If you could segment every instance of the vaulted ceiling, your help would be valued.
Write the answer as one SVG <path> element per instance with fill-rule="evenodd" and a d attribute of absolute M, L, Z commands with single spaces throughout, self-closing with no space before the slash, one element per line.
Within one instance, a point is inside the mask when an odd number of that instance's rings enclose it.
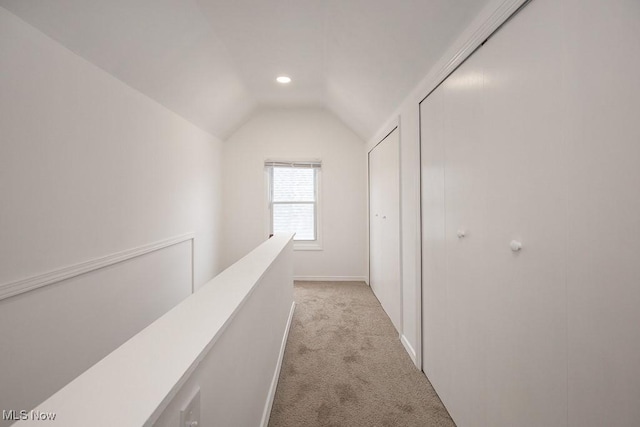
<path fill-rule="evenodd" d="M 76 53 L 200 127 L 223 139 L 247 119 L 257 106 L 322 106 L 332 111 L 364 139 L 370 138 L 429 69 L 489 0 L 32 0 L 0 0 L 1 5 Z M 293 82 L 286 86 L 276 83 L 275 77 L 283 74 L 291 76 Z"/>

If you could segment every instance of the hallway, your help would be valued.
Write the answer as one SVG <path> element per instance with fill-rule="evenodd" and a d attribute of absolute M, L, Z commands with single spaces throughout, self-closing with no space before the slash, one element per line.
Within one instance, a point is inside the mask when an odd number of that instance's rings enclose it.
<path fill-rule="evenodd" d="M 400 342 L 396 331 L 369 287 L 362 282 L 295 282 L 294 294 L 296 306 L 269 425 L 273 427 L 306 426 L 455 426 L 426 377 L 414 366 Z"/>
<path fill-rule="evenodd" d="M 55 414 L 54 427 L 93 427 L 276 426 L 640 427 L 640 190 L 640 78 L 640 0 L 242 0 L 233 2 L 217 0 L 0 0 L 0 343 L 0 427 L 37 427 L 40 414 Z"/>

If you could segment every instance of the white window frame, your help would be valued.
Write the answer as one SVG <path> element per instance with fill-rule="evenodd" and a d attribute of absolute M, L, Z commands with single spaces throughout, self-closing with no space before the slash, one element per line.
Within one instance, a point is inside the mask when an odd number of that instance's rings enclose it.
<path fill-rule="evenodd" d="M 304 250 L 314 251 L 323 250 L 322 239 L 322 199 L 321 195 L 322 167 L 315 167 L 315 202 L 306 202 L 309 203 L 315 203 L 315 222 L 316 240 L 293 240 L 293 249 L 296 251 L 306 251 Z M 300 166 L 311 163 L 322 163 L 318 160 L 271 160 L 267 159 L 265 162 L 266 202 L 267 209 L 266 216 L 266 226 L 267 236 L 273 235 L 273 204 L 272 200 L 273 190 L 272 186 L 273 180 L 273 164 L 277 163 L 285 165 L 289 164 L 293 167 Z"/>

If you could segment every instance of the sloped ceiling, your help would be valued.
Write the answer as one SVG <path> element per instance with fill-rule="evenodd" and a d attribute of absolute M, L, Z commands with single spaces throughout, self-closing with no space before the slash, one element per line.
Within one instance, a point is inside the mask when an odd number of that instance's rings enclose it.
<path fill-rule="evenodd" d="M 245 120 L 257 106 L 324 106 L 337 115 L 364 139 L 369 139 L 475 16 L 489 0 L 120 0 L 0 0 L 2 6 L 91 62 L 212 134 L 224 139 Z M 294 82 L 286 86 L 275 83 L 275 77 L 283 74 L 291 76 Z"/>

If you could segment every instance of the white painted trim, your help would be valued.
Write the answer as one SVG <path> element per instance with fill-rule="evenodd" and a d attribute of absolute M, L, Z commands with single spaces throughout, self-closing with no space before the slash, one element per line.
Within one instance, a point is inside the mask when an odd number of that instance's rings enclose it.
<path fill-rule="evenodd" d="M 294 276 L 294 281 L 328 281 L 332 282 L 339 281 L 361 281 L 367 283 L 367 278 L 364 276 Z"/>
<path fill-rule="evenodd" d="M 529 0 L 496 0 L 485 8 L 477 19 L 472 23 L 457 41 L 455 50 L 449 52 L 449 55 L 445 55 L 439 63 L 439 67 L 432 70 L 418 86 L 422 92 L 421 100 L 436 87 L 463 62 L 485 41 L 522 6 Z"/>
<path fill-rule="evenodd" d="M 398 116 L 398 125 L 397 129 L 398 133 L 398 198 L 399 202 L 398 213 L 398 223 L 399 261 L 398 259 L 399 267 L 400 305 L 400 319 L 399 332 L 403 335 L 405 331 L 404 322 L 405 315 L 404 314 L 404 273 L 403 269 L 404 265 L 403 236 L 403 195 L 403 181 L 401 164 L 402 166 L 402 153 L 403 141 L 401 127 L 401 116 Z"/>
<path fill-rule="evenodd" d="M 315 190 L 316 192 L 315 210 L 316 218 L 316 241 L 310 241 L 294 240 L 293 247 L 293 251 L 323 251 L 323 228 L 322 223 L 323 219 L 322 208 L 323 204 L 322 187 L 322 167 L 315 168 L 316 186 Z M 265 183 L 264 187 L 265 207 L 264 214 L 266 219 L 265 224 L 265 236 L 270 236 L 272 233 L 272 207 L 271 203 L 272 193 L 272 167 L 265 165 L 270 162 L 318 162 L 322 164 L 321 158 L 311 159 L 290 159 L 275 157 L 278 160 L 273 160 L 273 158 L 269 157 L 264 159 L 265 166 L 264 171 Z"/>
<path fill-rule="evenodd" d="M 401 334 L 400 336 L 400 340 L 404 347 L 407 352 L 415 365 L 420 369 L 420 366 L 418 366 L 417 361 L 417 356 L 415 351 L 405 336 Z"/>
<path fill-rule="evenodd" d="M 422 231 L 423 227 L 422 220 L 422 201 L 421 197 L 422 189 L 422 159 L 422 151 L 420 139 L 418 141 L 418 171 L 417 175 L 418 183 L 414 196 L 417 208 L 415 213 L 418 232 L 414 237 L 414 250 L 416 255 L 415 272 L 416 282 L 414 307 L 416 315 L 417 323 L 415 326 L 415 349 L 416 355 L 415 364 L 418 369 L 423 371 L 423 360 L 422 311 L 422 304 L 423 300 L 422 295 Z"/>
<path fill-rule="evenodd" d="M 369 142 L 367 146 L 367 153 L 370 153 L 375 147 L 381 143 L 395 130 L 400 128 L 400 115 L 396 114 L 386 122 L 385 126 L 382 127 Z"/>
<path fill-rule="evenodd" d="M 472 54 L 474 50 L 490 36 L 498 28 L 505 22 L 506 22 L 513 13 L 524 4 L 528 0 L 505 0 L 478 26 L 472 34 L 449 60 L 435 77 L 436 85 L 445 79 L 457 67 Z"/>
<path fill-rule="evenodd" d="M 191 240 L 192 254 L 192 290 L 193 288 L 193 240 L 196 234 L 192 233 L 185 234 L 135 248 L 123 251 L 55 270 L 46 273 L 20 280 L 0 285 L 0 300 L 4 299 L 39 288 L 81 275 L 137 257 L 187 241 Z"/>
<path fill-rule="evenodd" d="M 260 427 L 267 427 L 268 425 L 277 387 L 279 377 L 281 370 L 286 345 L 295 309 L 295 300 L 292 304 L 286 326 L 276 367 L 267 398 Z"/>

